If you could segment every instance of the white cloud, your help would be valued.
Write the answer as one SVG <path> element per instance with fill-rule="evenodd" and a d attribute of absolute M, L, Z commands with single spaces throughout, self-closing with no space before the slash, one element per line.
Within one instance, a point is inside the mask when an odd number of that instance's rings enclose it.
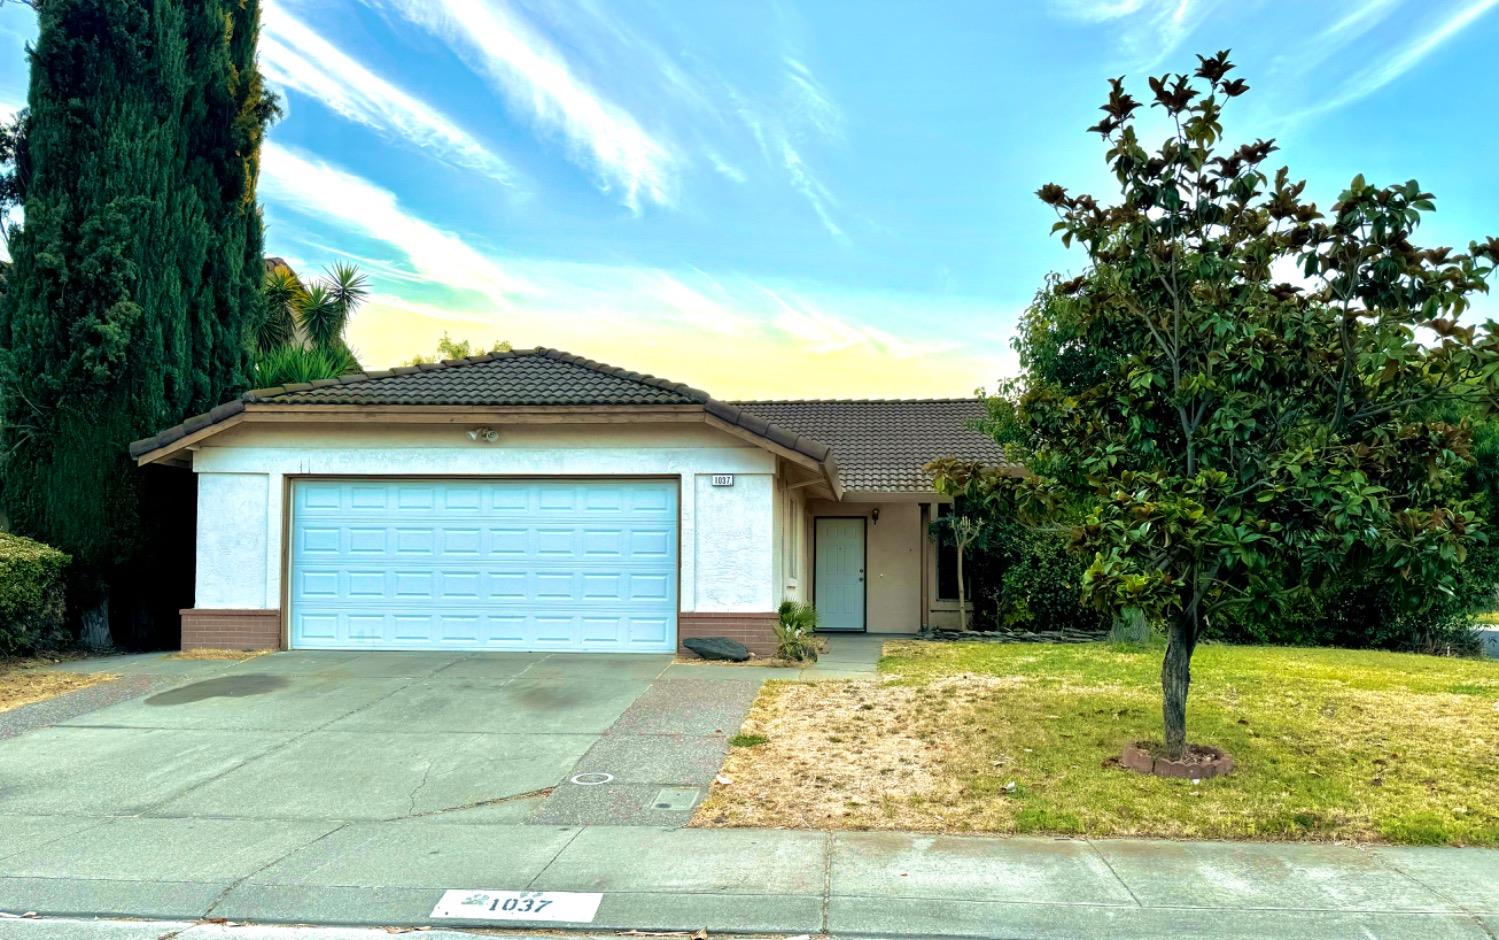
<path fill-rule="evenodd" d="M 439 37 L 500 88 L 516 108 L 528 113 L 543 129 L 563 134 L 581 161 L 594 169 L 605 192 L 616 192 L 626 206 L 637 213 L 645 201 L 667 206 L 673 201 L 676 157 L 666 146 L 641 127 L 632 115 L 606 99 L 575 74 L 564 57 L 553 45 L 509 11 L 487 0 L 385 0 L 409 20 Z"/>
<path fill-rule="evenodd" d="M 829 312 L 813 301 L 785 290 L 761 286 L 761 290 L 773 301 L 778 311 L 773 320 L 774 328 L 814 353 L 823 354 L 862 349 L 897 359 L 937 356 L 955 349 L 960 345 L 950 340 L 927 340 L 898 336 L 888 331 L 848 319 Z"/>
<path fill-rule="evenodd" d="M 1357 37 L 1379 23 L 1402 0 L 1367 0 L 1335 22 L 1320 34 L 1319 41 L 1345 37 Z"/>
<path fill-rule="evenodd" d="M 832 138 L 840 136 L 842 132 L 842 116 L 841 112 L 807 66 L 798 59 L 787 56 L 785 62 L 787 69 L 786 79 L 789 86 L 793 121 L 810 127 L 822 135 Z"/>
<path fill-rule="evenodd" d="M 1478 0 L 1459 9 L 1456 13 L 1390 56 L 1381 58 L 1372 66 L 1356 74 L 1345 86 L 1347 90 L 1328 104 L 1326 108 L 1335 108 L 1366 96 L 1392 82 L 1416 66 L 1440 46 L 1457 35 L 1498 4 L 1499 0 Z"/>
<path fill-rule="evenodd" d="M 829 234 L 838 239 L 844 239 L 846 234 L 833 218 L 830 209 L 836 202 L 829 191 L 807 168 L 800 154 L 787 138 L 781 137 L 780 144 L 782 161 L 792 185 L 809 203 Z"/>
<path fill-rule="evenodd" d="M 263 146 L 259 193 L 265 201 L 312 217 L 343 230 L 386 245 L 398 252 L 416 273 L 431 282 L 482 295 L 492 304 L 506 305 L 527 287 L 454 233 L 439 228 L 403 209 L 391 192 L 297 150 L 268 141 Z"/>
<path fill-rule="evenodd" d="M 1094 24 L 1107 24 L 1120 49 L 1131 61 L 1130 66 L 1147 69 L 1156 67 L 1172 54 L 1196 29 L 1220 0 L 1053 0 L 1052 7 L 1060 16 Z"/>
<path fill-rule="evenodd" d="M 264 8 L 259 52 L 262 69 L 270 81 L 315 98 L 348 119 L 386 134 L 404 139 L 444 161 L 477 171 L 508 185 L 515 185 L 515 174 L 509 164 L 437 110 L 381 78 L 275 4 L 269 4 Z"/>
<path fill-rule="evenodd" d="M 714 151 L 708 151 L 708 158 L 715 171 L 728 180 L 740 184 L 746 183 L 749 179 L 747 174 L 742 169 L 726 160 L 723 156 Z"/>

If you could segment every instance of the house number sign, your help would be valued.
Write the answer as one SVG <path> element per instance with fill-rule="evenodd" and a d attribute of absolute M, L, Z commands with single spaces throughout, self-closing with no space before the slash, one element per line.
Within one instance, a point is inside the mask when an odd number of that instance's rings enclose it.
<path fill-rule="evenodd" d="M 711 485 L 717 487 L 728 487 L 734 485 L 734 474 L 715 474 L 711 476 Z"/>
<path fill-rule="evenodd" d="M 447 890 L 429 915 L 435 919 L 518 921 L 554 921 L 589 923 L 594 920 L 602 897 L 602 893 L 460 890 Z"/>

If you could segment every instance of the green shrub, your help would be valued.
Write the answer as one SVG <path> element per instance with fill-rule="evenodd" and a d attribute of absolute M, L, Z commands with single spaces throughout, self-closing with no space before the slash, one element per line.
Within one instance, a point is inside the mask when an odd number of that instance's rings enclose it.
<path fill-rule="evenodd" d="M 287 345 L 278 347 L 260 355 L 256 358 L 254 381 L 257 387 L 265 388 L 288 384 L 304 383 L 333 378 L 358 371 L 358 363 L 346 349 L 333 347 L 325 348 Z"/>
<path fill-rule="evenodd" d="M 67 554 L 36 541 L 18 536 L 0 533 L 0 656 L 17 656 L 60 645 L 66 638 L 65 603 L 65 571 L 71 560 Z"/>
<path fill-rule="evenodd" d="M 814 635 L 817 623 L 816 611 L 812 606 L 788 600 L 783 602 L 778 609 L 778 620 L 774 627 L 777 643 L 776 658 L 794 661 L 816 661 L 824 642 Z"/>
<path fill-rule="evenodd" d="M 1049 630 L 1072 629 L 1087 631 L 1103 630 L 1107 624 L 1103 615 L 1082 603 L 1082 580 L 1086 565 L 1082 557 L 1068 550 L 1066 534 L 1025 526 L 1012 521 L 997 521 L 983 561 L 999 576 L 993 590 L 994 615 L 998 625 L 1005 628 L 1027 630 Z"/>

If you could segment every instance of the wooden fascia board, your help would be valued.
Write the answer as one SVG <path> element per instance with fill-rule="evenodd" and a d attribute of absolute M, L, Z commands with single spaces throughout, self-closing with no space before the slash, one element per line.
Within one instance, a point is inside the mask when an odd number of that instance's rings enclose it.
<path fill-rule="evenodd" d="M 815 471 L 826 476 L 826 470 L 822 462 L 778 443 L 744 428 L 732 424 L 711 414 L 704 412 L 704 420 L 709 426 L 734 436 L 770 451 L 792 463 Z"/>
<path fill-rule="evenodd" d="M 247 412 L 241 411 L 219 422 L 208 425 L 154 450 L 145 453 L 136 458 L 138 467 L 154 463 L 182 464 L 182 458 L 173 459 L 176 455 L 185 451 L 200 441 L 237 425 L 246 420 Z"/>

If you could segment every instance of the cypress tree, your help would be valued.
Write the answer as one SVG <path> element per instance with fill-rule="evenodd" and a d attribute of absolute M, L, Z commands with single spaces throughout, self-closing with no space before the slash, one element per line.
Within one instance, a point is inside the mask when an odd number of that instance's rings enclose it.
<path fill-rule="evenodd" d="M 118 635 L 138 635 L 147 608 L 169 611 L 188 599 L 166 589 L 166 558 L 181 557 L 191 532 L 192 490 L 188 475 L 135 468 L 125 452 L 129 442 L 215 406 L 245 384 L 248 363 L 245 329 L 257 316 L 262 265 L 261 225 L 254 197 L 260 139 L 275 109 L 255 65 L 258 0 L 50 0 L 38 5 L 39 35 L 32 50 L 24 178 L 18 179 L 26 220 L 9 243 L 14 262 L 0 306 L 0 398 L 4 427 L 0 490 L 12 528 L 73 554 L 87 632 L 96 633 L 114 598 L 112 621 Z"/>

